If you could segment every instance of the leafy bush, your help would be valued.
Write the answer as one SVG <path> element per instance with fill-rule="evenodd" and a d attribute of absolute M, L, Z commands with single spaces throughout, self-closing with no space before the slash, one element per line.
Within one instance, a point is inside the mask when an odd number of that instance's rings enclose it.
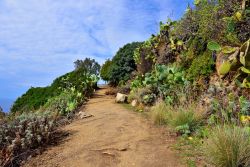
<path fill-rule="evenodd" d="M 137 77 L 131 84 L 131 89 L 134 91 L 139 88 L 147 87 L 151 89 L 152 89 L 154 94 L 163 98 L 163 99 L 176 97 L 176 89 L 183 86 L 186 82 L 186 80 L 184 77 L 184 71 L 180 68 L 174 66 L 158 65 L 156 65 L 154 70 L 150 73 L 144 74 L 146 75 L 142 77 L 138 76 Z M 151 96 L 147 96 L 146 95 L 145 100 L 151 100 L 156 97 Z"/>
<path fill-rule="evenodd" d="M 138 75 L 138 77 L 137 75 L 131 83 L 130 87 L 132 91 L 134 91 L 139 88 L 143 87 L 143 83 L 144 77 L 140 75 Z"/>
<path fill-rule="evenodd" d="M 137 89 L 132 91 L 131 93 L 130 91 L 130 94 L 128 98 L 128 101 L 136 100 L 140 103 L 146 105 L 151 105 L 155 102 L 156 98 L 156 94 L 155 94 L 153 89 L 151 88 L 153 87 L 147 86 L 146 87 Z"/>
<path fill-rule="evenodd" d="M 205 52 L 204 51 L 203 55 L 199 56 L 193 60 L 193 61 L 190 67 L 187 72 L 187 75 L 188 79 L 193 80 L 194 78 L 194 80 L 201 76 L 207 76 L 213 72 L 214 70 L 214 65 L 215 63 L 212 57 L 212 53 L 209 51 Z"/>
<path fill-rule="evenodd" d="M 169 107 L 165 104 L 166 103 L 162 101 L 157 103 L 156 104 L 156 105 L 151 108 L 151 116 L 155 124 L 159 125 L 163 125 L 168 123 L 169 119 Z"/>
<path fill-rule="evenodd" d="M 139 47 L 142 44 L 139 42 L 135 42 L 127 44 L 126 45 L 119 49 L 115 56 L 113 58 L 111 63 L 110 60 L 107 60 L 102 69 L 102 77 L 105 77 L 102 79 L 110 81 L 110 84 L 116 86 L 118 85 L 120 81 L 125 81 L 125 82 L 130 79 L 130 75 L 136 68 L 135 62 L 133 58 L 133 56 L 135 49 Z M 108 66 L 109 64 L 109 68 Z"/>
<path fill-rule="evenodd" d="M 111 78 L 110 79 L 111 75 L 111 71 L 112 61 L 108 59 L 108 61 L 107 59 L 103 65 L 102 65 L 100 73 L 101 78 L 105 81 L 109 81 Z"/>
<path fill-rule="evenodd" d="M 218 126 L 211 131 L 211 134 L 207 140 L 206 140 L 204 148 L 204 153 L 206 157 L 207 162 L 215 166 L 222 167 L 246 167 L 250 165 L 250 132 L 245 129 L 239 127 L 233 126 Z"/>
<path fill-rule="evenodd" d="M 63 116 L 65 116 L 72 112 L 83 102 L 85 97 L 80 92 L 76 92 L 76 90 L 74 89 L 71 89 L 63 91 L 59 96 L 57 96 L 52 98 L 48 100 L 48 102 L 44 105 L 42 110 L 54 112 L 59 114 Z"/>

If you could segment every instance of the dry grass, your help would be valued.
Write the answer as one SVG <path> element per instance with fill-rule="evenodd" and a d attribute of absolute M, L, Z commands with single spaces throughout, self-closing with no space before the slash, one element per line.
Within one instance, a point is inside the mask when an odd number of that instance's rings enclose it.
<path fill-rule="evenodd" d="M 152 120 L 153 120 L 155 124 L 160 125 L 168 124 L 167 123 L 168 121 L 170 108 L 165 103 L 161 101 L 162 102 L 158 102 L 155 106 L 151 108 L 151 114 Z"/>
<path fill-rule="evenodd" d="M 115 96 L 118 92 L 117 88 L 114 88 L 110 87 L 110 89 L 109 87 L 105 93 L 105 95 L 110 95 Z"/>
<path fill-rule="evenodd" d="M 193 132 L 203 124 L 203 113 L 202 113 L 198 110 L 197 109 L 196 105 L 192 104 L 190 104 L 186 106 L 181 106 L 177 108 L 171 110 L 171 112 L 169 118 L 169 125 L 176 131 L 178 135 L 184 135 L 182 134 L 189 135 Z"/>
<path fill-rule="evenodd" d="M 215 166 L 220 167 L 245 167 L 250 166 L 250 134 L 247 130 L 240 127 L 232 126 L 219 126 L 214 129 L 213 129 L 212 133 L 208 139 L 205 143 L 204 149 L 203 151 L 205 155 L 206 159 L 207 162 Z"/>

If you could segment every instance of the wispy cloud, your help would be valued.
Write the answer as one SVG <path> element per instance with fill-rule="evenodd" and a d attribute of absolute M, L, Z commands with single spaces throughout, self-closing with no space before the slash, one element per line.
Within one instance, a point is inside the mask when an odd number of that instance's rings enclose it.
<path fill-rule="evenodd" d="M 158 28 L 158 22 L 165 19 L 173 13 L 178 17 L 182 14 L 189 0 L 95 0 L 38 0 L 0 0 L 0 97 L 9 97 L 14 98 L 18 96 L 31 86 L 44 86 L 50 84 L 55 77 L 73 69 L 73 62 L 77 59 L 83 59 L 86 57 L 91 57 L 103 63 L 106 58 L 112 57 L 121 46 L 129 42 L 136 41 L 142 41 L 148 38 L 151 34 L 156 32 Z"/>

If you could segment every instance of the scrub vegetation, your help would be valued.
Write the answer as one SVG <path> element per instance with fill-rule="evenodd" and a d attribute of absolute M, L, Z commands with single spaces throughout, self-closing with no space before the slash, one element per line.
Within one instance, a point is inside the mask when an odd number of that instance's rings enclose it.
<path fill-rule="evenodd" d="M 249 143 L 250 127 L 250 47 L 250 0 L 195 0 L 193 5 L 188 6 L 184 15 L 180 20 L 174 21 L 168 18 L 167 22 L 160 22 L 160 30 L 158 34 L 154 34 L 147 40 L 141 43 L 133 52 L 130 56 L 133 57 L 134 62 L 130 64 L 124 64 L 129 69 L 135 69 L 128 73 L 125 78 L 119 77 L 115 83 L 111 79 L 111 73 L 106 73 L 104 79 L 110 81 L 110 85 L 117 86 L 119 91 L 129 87 L 128 96 L 128 101 L 132 103 L 138 111 L 148 112 L 150 106 L 150 114 L 154 124 L 170 126 L 179 138 L 178 149 L 184 150 L 192 145 L 194 151 L 191 157 L 186 155 L 188 166 L 195 166 L 202 159 L 203 165 L 208 165 L 226 167 L 241 167 L 250 165 Z M 105 63 L 113 64 L 114 62 L 109 60 Z M 106 66 L 101 67 L 104 70 Z M 119 73 L 119 69 L 115 72 Z"/>
<path fill-rule="evenodd" d="M 168 126 L 177 137 L 178 142 L 175 147 L 183 154 L 188 166 L 245 167 L 250 167 L 250 0 L 194 0 L 194 4 L 188 6 L 181 20 L 172 20 L 168 18 L 166 22 L 159 22 L 160 31 L 142 42 L 134 42 L 127 44 L 119 49 L 112 59 L 108 59 L 101 67 L 96 61 L 91 59 L 79 60 L 75 61 L 75 70 L 55 79 L 51 85 L 46 87 L 30 88 L 27 92 L 17 99 L 8 115 L 0 114 L 0 166 L 18 165 L 34 151 L 56 141 L 55 137 L 58 132 L 58 128 L 74 117 L 76 111 L 93 93 L 97 87 L 99 76 L 109 84 L 111 89 L 105 93 L 110 96 L 118 93 L 127 94 L 126 101 L 133 104 L 134 111 L 147 113 L 155 124 L 162 126 Z"/>
<path fill-rule="evenodd" d="M 42 148 L 53 143 L 59 142 L 59 129 L 73 118 L 76 111 L 88 98 L 90 98 L 97 86 L 98 77 L 100 69 L 100 65 L 94 60 L 87 58 L 84 60 L 77 60 L 75 63 L 75 70 L 64 75 L 54 80 L 54 82 L 49 86 L 45 87 L 31 88 L 24 94 L 16 100 L 11 109 L 11 112 L 3 117 L 0 122 L 0 166 L 18 166 L 22 161 L 22 160 L 35 153 Z"/>

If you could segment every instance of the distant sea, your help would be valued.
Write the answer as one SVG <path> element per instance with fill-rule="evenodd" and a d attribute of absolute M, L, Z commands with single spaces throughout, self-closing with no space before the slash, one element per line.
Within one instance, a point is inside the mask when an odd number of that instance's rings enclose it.
<path fill-rule="evenodd" d="M 4 112 L 9 112 L 11 107 L 14 102 L 14 100 L 8 99 L 0 99 L 0 106 L 2 107 Z"/>

